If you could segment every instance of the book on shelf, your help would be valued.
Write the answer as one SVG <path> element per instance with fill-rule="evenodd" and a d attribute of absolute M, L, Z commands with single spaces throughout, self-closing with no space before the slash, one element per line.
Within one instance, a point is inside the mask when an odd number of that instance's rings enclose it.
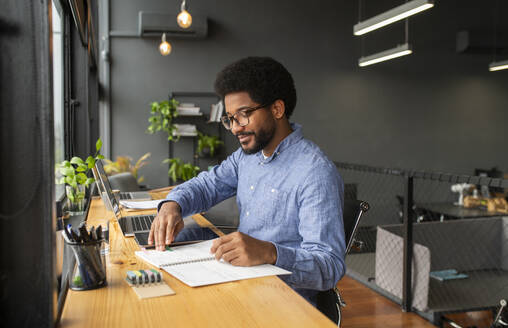
<path fill-rule="evenodd" d="M 137 256 L 148 263 L 164 270 L 181 281 L 189 286 L 194 287 L 221 283 L 246 279 L 276 275 L 282 275 L 291 274 L 291 272 L 270 264 L 266 264 L 248 267 L 234 266 L 226 262 L 216 260 L 213 254 L 209 252 L 214 240 L 209 240 L 189 245 L 172 247 L 171 250 L 165 251 L 146 250 L 134 252 Z"/>
<path fill-rule="evenodd" d="M 220 100 L 217 104 L 213 104 L 211 105 L 210 118 L 209 122 L 220 122 L 220 119 L 224 110 L 223 102 L 221 101 Z"/>
<path fill-rule="evenodd" d="M 176 130 L 172 132 L 174 136 L 178 135 L 179 136 L 196 136 L 197 134 L 197 130 L 196 125 L 192 124 L 174 124 L 176 128 Z"/>
<path fill-rule="evenodd" d="M 178 114 L 183 116 L 188 115 L 202 115 L 202 113 L 200 111 L 200 107 L 187 107 L 177 106 L 177 112 Z"/>

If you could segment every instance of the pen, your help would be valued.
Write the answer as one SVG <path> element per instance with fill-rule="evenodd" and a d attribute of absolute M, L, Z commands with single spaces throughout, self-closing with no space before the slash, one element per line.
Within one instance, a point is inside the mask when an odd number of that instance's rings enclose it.
<path fill-rule="evenodd" d="M 145 270 L 138 270 L 142 273 L 144 280 L 145 283 L 149 283 L 149 277 L 147 273 L 146 274 Z"/>
<path fill-rule="evenodd" d="M 161 281 L 161 275 L 159 271 L 152 269 L 150 269 L 154 274 L 156 277 L 156 281 L 159 282 Z"/>
<path fill-rule="evenodd" d="M 137 276 L 133 273 L 135 272 L 129 271 L 127 271 L 127 277 L 128 281 L 135 285 L 137 284 L 137 278 L 136 280 Z"/>
<path fill-rule="evenodd" d="M 69 223 L 69 228 L 71 236 L 72 236 L 72 240 L 75 242 L 80 242 L 80 238 L 78 234 L 76 232 L 74 228 L 73 229 Z"/>
<path fill-rule="evenodd" d="M 154 273 L 150 270 L 144 270 L 144 272 L 146 272 L 148 274 L 149 280 L 152 284 L 153 283 L 155 282 L 155 277 Z"/>
<path fill-rule="evenodd" d="M 65 226 L 63 230 L 64 232 L 64 238 L 65 236 L 68 243 L 69 241 L 69 243 L 74 241 L 72 236 L 70 232 L 69 233 L 69 229 L 71 229 L 71 225 L 69 223 L 66 227 Z"/>
<path fill-rule="evenodd" d="M 70 243 L 71 242 L 68 236 L 68 233 L 65 228 L 64 228 L 61 233 L 64 239 L 67 243 Z"/>
<path fill-rule="evenodd" d="M 96 235 L 99 241 L 100 240 L 102 239 L 102 227 L 100 224 L 96 229 Z"/>
<path fill-rule="evenodd" d="M 91 241 L 90 237 L 88 233 L 85 225 L 81 225 L 79 229 L 80 234 L 81 238 L 84 243 L 89 242 Z"/>
<path fill-rule="evenodd" d="M 90 229 L 89 235 L 90 233 L 91 238 L 93 241 L 97 241 L 98 240 L 96 231 L 93 225 Z"/>

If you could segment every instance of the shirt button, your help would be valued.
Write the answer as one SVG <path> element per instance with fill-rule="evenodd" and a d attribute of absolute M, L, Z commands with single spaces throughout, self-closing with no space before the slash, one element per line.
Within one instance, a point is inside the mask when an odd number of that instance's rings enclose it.
<path fill-rule="evenodd" d="M 274 193 L 275 191 L 275 189 L 271 189 L 271 192 Z"/>
<path fill-rule="evenodd" d="M 249 211 L 247 211 L 246 213 L 247 217 L 249 215 Z"/>
<path fill-rule="evenodd" d="M 255 188 L 252 186 L 250 186 L 250 189 L 253 190 Z"/>

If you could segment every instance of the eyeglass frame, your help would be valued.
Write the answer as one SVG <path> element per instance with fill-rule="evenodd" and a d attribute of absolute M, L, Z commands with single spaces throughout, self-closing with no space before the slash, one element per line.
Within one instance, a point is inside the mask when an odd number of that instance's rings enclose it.
<path fill-rule="evenodd" d="M 250 122 L 248 114 L 244 116 L 247 118 L 247 123 L 243 125 L 237 120 L 235 116 L 240 113 L 245 114 L 247 114 L 257 110 L 260 109 L 268 107 L 268 106 L 272 104 L 264 104 L 266 105 L 261 105 L 254 107 L 250 107 L 244 108 L 238 111 L 234 114 L 230 116 L 226 115 L 225 115 L 221 117 L 221 121 L 223 125 L 227 130 L 231 130 L 233 126 L 231 123 L 234 121 L 237 124 L 241 127 L 247 126 Z M 226 118 L 230 120 L 230 125 L 228 128 L 224 122 L 225 117 Z"/>

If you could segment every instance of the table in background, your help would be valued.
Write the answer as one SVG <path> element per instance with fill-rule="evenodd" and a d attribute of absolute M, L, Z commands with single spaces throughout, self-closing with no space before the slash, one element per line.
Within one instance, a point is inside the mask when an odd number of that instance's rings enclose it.
<path fill-rule="evenodd" d="M 442 221 L 447 218 L 454 219 L 466 219 L 503 216 L 506 216 L 506 214 L 497 212 L 490 212 L 485 209 L 477 208 L 466 208 L 462 206 L 455 205 L 451 203 L 444 202 L 442 203 L 429 203 L 417 204 L 417 209 L 419 209 L 431 214 L 434 218 L 438 218 Z M 425 217 L 423 221 L 426 221 Z"/>
<path fill-rule="evenodd" d="M 107 211 L 98 197 L 92 200 L 87 222 L 89 226 L 105 225 L 109 220 L 110 250 L 106 258 L 108 287 L 87 291 L 77 291 L 69 290 L 60 326 L 69 327 L 204 327 L 212 326 L 229 327 L 335 327 L 337 326 L 277 277 L 273 276 L 199 287 L 189 287 L 163 271 L 165 280 L 177 295 L 140 300 L 124 279 L 128 270 L 144 269 L 151 266 L 138 259 L 133 252 L 140 250 L 133 238 L 125 238 L 112 213 Z M 212 225 L 200 214 L 192 216 L 199 225 Z M 154 198 L 163 198 L 168 191 L 153 193 Z M 155 211 L 137 211 L 136 214 L 149 214 Z M 123 211 L 123 215 L 134 215 L 134 213 Z"/>

